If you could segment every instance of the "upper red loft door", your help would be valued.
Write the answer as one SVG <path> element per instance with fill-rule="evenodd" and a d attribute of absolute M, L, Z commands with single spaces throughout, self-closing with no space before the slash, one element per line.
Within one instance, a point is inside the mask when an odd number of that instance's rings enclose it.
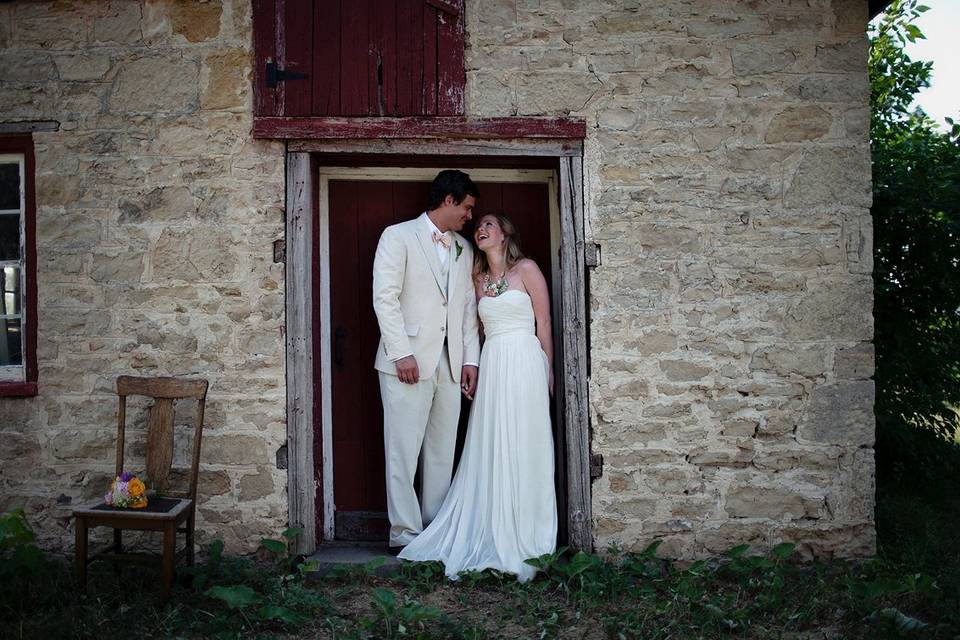
<path fill-rule="evenodd" d="M 464 111 L 464 27 L 463 0 L 253 0 L 255 59 L 254 86 L 254 115 L 295 117 L 316 116 L 462 116 Z"/>

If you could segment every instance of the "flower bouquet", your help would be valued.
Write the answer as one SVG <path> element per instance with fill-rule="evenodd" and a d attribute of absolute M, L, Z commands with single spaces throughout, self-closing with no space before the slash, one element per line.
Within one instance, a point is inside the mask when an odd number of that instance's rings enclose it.
<path fill-rule="evenodd" d="M 110 488 L 104 497 L 106 505 L 123 508 L 143 508 L 147 506 L 146 488 L 143 482 L 133 474 L 129 472 L 123 472 L 112 481 Z"/>

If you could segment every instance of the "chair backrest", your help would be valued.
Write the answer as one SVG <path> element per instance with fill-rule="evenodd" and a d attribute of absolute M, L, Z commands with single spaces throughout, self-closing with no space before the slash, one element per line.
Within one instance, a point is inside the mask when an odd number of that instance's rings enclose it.
<path fill-rule="evenodd" d="M 116 470 L 117 476 L 123 471 L 126 409 L 127 397 L 133 395 L 154 398 L 150 409 L 148 423 L 145 473 L 152 488 L 163 491 L 167 488 L 173 459 L 174 439 L 174 400 L 194 397 L 197 401 L 188 494 L 171 494 L 196 499 L 200 451 L 205 404 L 208 381 L 200 379 L 187 379 L 168 377 L 146 377 L 120 376 L 117 380 L 117 390 L 119 401 Z"/>

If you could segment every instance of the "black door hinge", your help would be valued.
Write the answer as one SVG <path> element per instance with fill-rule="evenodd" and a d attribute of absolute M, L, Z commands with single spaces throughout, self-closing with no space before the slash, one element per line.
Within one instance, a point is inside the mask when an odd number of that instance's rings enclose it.
<path fill-rule="evenodd" d="M 308 74 L 304 73 L 284 70 L 279 68 L 276 62 L 268 62 L 266 65 L 266 83 L 269 88 L 276 88 L 279 82 L 291 80 L 300 80 L 308 78 Z"/>

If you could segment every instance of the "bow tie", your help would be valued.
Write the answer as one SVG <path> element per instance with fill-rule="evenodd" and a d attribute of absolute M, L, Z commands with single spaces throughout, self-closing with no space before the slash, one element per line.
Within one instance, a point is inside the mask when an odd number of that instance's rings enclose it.
<path fill-rule="evenodd" d="M 432 239 L 435 244 L 438 243 L 444 247 L 444 249 L 449 249 L 451 244 L 451 239 L 449 233 L 440 233 L 435 230 L 432 234 Z"/>

